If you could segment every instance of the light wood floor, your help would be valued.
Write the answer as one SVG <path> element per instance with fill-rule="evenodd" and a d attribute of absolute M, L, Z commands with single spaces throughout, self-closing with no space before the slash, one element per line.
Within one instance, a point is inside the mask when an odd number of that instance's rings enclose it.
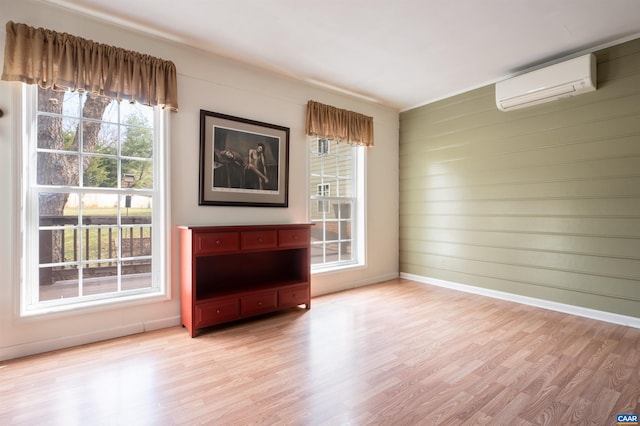
<path fill-rule="evenodd" d="M 185 329 L 177 327 L 0 363 L 0 425 L 58 425 L 190 425 L 199 424 L 226 425 L 262 424 L 323 425 L 359 425 L 488 424 L 492 425 L 567 424 L 615 425 L 617 413 L 640 413 L 640 330 L 402 280 L 393 281 L 313 299 L 312 310 L 296 309 L 254 320 L 207 330 L 192 340 Z"/>

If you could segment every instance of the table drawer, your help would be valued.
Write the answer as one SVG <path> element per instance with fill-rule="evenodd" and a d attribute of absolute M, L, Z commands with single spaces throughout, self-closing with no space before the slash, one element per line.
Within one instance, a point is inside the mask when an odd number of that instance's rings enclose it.
<path fill-rule="evenodd" d="M 195 254 L 202 254 L 226 252 L 239 250 L 239 234 L 236 232 L 213 232 L 209 233 L 196 234 L 194 238 L 195 242 L 194 247 Z"/>
<path fill-rule="evenodd" d="M 277 293 L 275 290 L 271 291 L 264 291 L 257 293 L 250 294 L 241 297 L 240 303 L 241 307 L 241 315 L 256 315 L 262 313 L 271 312 L 277 309 Z"/>
<path fill-rule="evenodd" d="M 303 247 L 309 245 L 310 235 L 310 230 L 307 228 L 298 228 L 294 229 L 283 229 L 279 230 L 279 247 Z"/>
<path fill-rule="evenodd" d="M 225 322 L 234 320 L 240 318 L 239 302 L 238 298 L 228 298 L 228 299 L 199 303 L 195 307 L 195 322 L 196 328 Z"/>
<path fill-rule="evenodd" d="M 279 308 L 283 308 L 294 307 L 303 304 L 309 303 L 309 285 L 300 285 L 279 290 L 278 295 Z"/>
<path fill-rule="evenodd" d="M 273 230 L 267 230 L 263 231 L 250 231 L 241 233 L 241 246 L 243 250 L 275 248 L 277 247 L 277 231 Z"/>

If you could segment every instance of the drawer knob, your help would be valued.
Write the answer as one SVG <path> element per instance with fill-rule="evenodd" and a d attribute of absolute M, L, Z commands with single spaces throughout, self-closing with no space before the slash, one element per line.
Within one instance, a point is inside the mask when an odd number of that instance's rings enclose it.
<path fill-rule="evenodd" d="M 221 243 L 221 241 L 220 240 L 216 240 L 216 245 L 220 245 Z"/>
<path fill-rule="evenodd" d="M 260 301 L 262 300 L 258 301 L 258 305 L 261 306 L 262 305 L 262 301 Z"/>
<path fill-rule="evenodd" d="M 220 309 L 217 309 L 216 312 L 216 314 L 220 314 L 221 313 Z"/>

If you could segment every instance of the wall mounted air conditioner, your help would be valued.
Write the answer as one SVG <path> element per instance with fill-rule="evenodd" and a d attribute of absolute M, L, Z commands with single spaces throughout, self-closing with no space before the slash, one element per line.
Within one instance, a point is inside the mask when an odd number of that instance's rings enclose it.
<path fill-rule="evenodd" d="M 596 90 L 596 59 L 594 54 L 587 54 L 570 60 L 539 69 L 496 83 L 495 87 L 496 103 L 498 108 L 503 111 L 508 111 L 535 105 Z"/>

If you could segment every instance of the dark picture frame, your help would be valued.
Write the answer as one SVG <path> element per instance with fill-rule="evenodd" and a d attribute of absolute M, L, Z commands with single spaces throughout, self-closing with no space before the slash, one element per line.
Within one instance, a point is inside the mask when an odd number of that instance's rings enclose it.
<path fill-rule="evenodd" d="M 200 162 L 199 205 L 269 207 L 288 207 L 288 165 L 290 128 L 204 110 L 200 110 Z"/>

